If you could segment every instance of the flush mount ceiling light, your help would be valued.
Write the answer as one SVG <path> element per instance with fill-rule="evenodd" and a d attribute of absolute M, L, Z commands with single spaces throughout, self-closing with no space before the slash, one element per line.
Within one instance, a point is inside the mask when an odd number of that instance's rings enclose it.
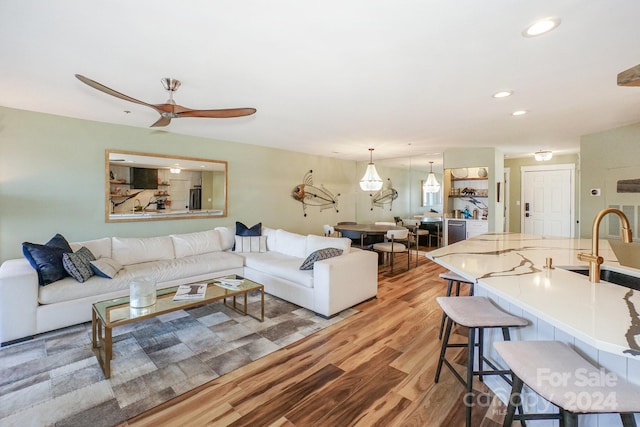
<path fill-rule="evenodd" d="M 369 148 L 370 154 L 370 161 L 363 177 L 360 181 L 360 186 L 363 191 L 378 191 L 383 187 L 383 182 L 378 173 L 372 160 L 372 156 L 373 148 Z"/>
<path fill-rule="evenodd" d="M 551 159 L 552 157 L 552 151 L 548 150 L 541 150 L 534 153 L 534 157 L 536 161 L 547 161 Z"/>
<path fill-rule="evenodd" d="M 512 116 L 521 116 L 527 114 L 527 110 L 519 110 L 512 112 Z"/>
<path fill-rule="evenodd" d="M 560 25 L 561 21 L 559 18 L 552 17 L 548 17 L 537 21 L 531 24 L 522 31 L 522 35 L 527 38 L 539 36 L 548 32 L 556 28 Z"/>
<path fill-rule="evenodd" d="M 433 172 L 432 167 L 434 162 L 430 160 L 430 171 L 428 175 L 427 179 L 423 185 L 423 190 L 428 193 L 435 193 L 439 191 L 440 189 L 440 185 L 437 180 L 434 173 Z"/>
<path fill-rule="evenodd" d="M 491 96 L 494 98 L 503 98 L 511 96 L 513 93 L 513 91 L 500 91 L 495 93 Z"/>

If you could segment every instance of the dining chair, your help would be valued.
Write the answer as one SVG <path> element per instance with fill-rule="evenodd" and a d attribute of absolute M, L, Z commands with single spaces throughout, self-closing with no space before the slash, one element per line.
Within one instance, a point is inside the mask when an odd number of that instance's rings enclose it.
<path fill-rule="evenodd" d="M 394 257 L 396 253 L 407 253 L 407 266 L 410 270 L 410 264 L 409 247 L 400 241 L 407 241 L 409 230 L 405 228 L 402 229 L 388 230 L 386 234 L 387 242 L 377 243 L 373 245 L 373 250 L 381 252 L 390 258 L 391 273 L 393 272 L 394 262 Z"/>

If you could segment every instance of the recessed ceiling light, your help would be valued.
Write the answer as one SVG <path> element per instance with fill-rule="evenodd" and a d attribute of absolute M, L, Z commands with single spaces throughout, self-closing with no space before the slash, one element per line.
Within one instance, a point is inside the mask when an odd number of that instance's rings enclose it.
<path fill-rule="evenodd" d="M 503 98 L 511 96 L 513 93 L 513 91 L 500 91 L 493 94 L 494 99 L 495 98 Z"/>
<path fill-rule="evenodd" d="M 513 112 L 512 111 L 512 116 L 521 116 L 526 114 L 529 112 L 526 110 L 518 110 Z"/>
<path fill-rule="evenodd" d="M 522 31 L 522 35 L 527 38 L 531 37 L 535 37 L 546 33 L 554 29 L 560 25 L 561 21 L 559 18 L 549 17 L 537 21 L 533 23 L 526 28 Z"/>

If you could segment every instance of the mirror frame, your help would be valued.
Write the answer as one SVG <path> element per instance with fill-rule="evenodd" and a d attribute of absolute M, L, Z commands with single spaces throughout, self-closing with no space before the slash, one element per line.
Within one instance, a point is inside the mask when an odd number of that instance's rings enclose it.
<path fill-rule="evenodd" d="M 105 152 L 105 222 L 128 222 L 185 219 L 222 218 L 228 216 L 228 161 L 160 154 L 154 154 L 120 150 L 108 149 Z M 184 210 L 162 212 L 158 209 L 151 211 L 144 210 L 127 213 L 113 214 L 113 196 L 110 187 L 115 184 L 112 179 L 110 166 L 113 162 L 110 155 L 135 156 L 149 157 L 150 162 L 146 164 L 160 170 L 169 169 L 168 162 L 172 164 L 188 163 L 192 162 L 210 164 L 218 170 L 221 164 L 224 168 L 224 209 L 194 211 Z M 201 170 L 193 167 L 185 167 L 181 166 L 181 170 L 201 172 Z M 131 167 L 132 163 L 123 163 L 123 166 Z"/>

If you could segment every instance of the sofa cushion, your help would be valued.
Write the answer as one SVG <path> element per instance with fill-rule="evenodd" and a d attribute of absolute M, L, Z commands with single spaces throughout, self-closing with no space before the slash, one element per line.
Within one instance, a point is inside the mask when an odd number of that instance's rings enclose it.
<path fill-rule="evenodd" d="M 300 270 L 299 267 L 303 260 L 302 258 L 286 255 L 276 251 L 269 251 L 265 253 L 243 253 L 242 255 L 245 259 L 245 266 L 259 271 L 263 273 L 268 274 L 291 281 L 308 288 L 313 288 L 313 270 Z"/>
<path fill-rule="evenodd" d="M 233 248 L 235 243 L 235 229 L 232 227 L 215 227 L 215 229 L 219 234 L 221 246 L 221 250 L 229 250 Z"/>
<path fill-rule="evenodd" d="M 160 237 L 137 238 L 132 238 L 112 237 L 112 257 L 115 261 L 124 266 L 132 264 L 162 260 L 170 260 L 175 258 L 173 243 L 170 236 L 158 236 Z"/>
<path fill-rule="evenodd" d="M 252 226 L 253 227 L 248 227 L 244 224 L 242 222 L 236 221 L 236 235 L 243 236 L 260 236 L 262 233 L 262 224 L 258 223 Z"/>
<path fill-rule="evenodd" d="M 84 282 L 94 275 L 90 262 L 95 260 L 95 257 L 89 249 L 84 246 L 72 253 L 63 253 L 63 264 L 67 273 L 77 281 L 81 283 Z"/>
<path fill-rule="evenodd" d="M 73 252 L 77 252 L 83 246 L 90 250 L 94 257 L 97 259 L 105 257 L 110 258 L 112 253 L 111 247 L 111 243 L 112 239 L 109 237 L 97 239 L 80 242 L 71 242 L 70 246 Z"/>
<path fill-rule="evenodd" d="M 36 270 L 38 277 L 39 285 L 44 286 L 62 279 L 68 276 L 63 264 L 63 254 L 73 252 L 67 241 L 62 235 L 57 234 L 44 245 L 27 242 L 22 243 L 23 254 L 30 264 Z"/>
<path fill-rule="evenodd" d="M 299 234 L 290 232 L 280 229 L 276 231 L 275 247 L 270 247 L 270 250 L 274 250 L 283 254 L 304 259 L 308 255 L 305 253 L 306 249 L 306 245 L 307 237 Z"/>
<path fill-rule="evenodd" d="M 220 242 L 219 232 L 215 230 L 208 230 L 206 231 L 174 235 L 170 235 L 174 245 L 175 257 L 179 258 L 211 252 L 220 251 L 222 250 L 222 246 Z"/>
<path fill-rule="evenodd" d="M 300 267 L 300 270 L 312 270 L 316 261 L 318 261 L 338 256 L 343 253 L 343 249 L 331 248 L 324 248 L 313 252 L 305 259 Z"/>
<path fill-rule="evenodd" d="M 277 230 L 275 229 L 263 226 L 262 229 L 262 235 L 267 237 L 266 241 L 267 249 L 268 250 L 274 250 L 274 249 L 276 242 L 276 234 Z"/>
<path fill-rule="evenodd" d="M 111 279 L 124 267 L 112 259 L 107 257 L 104 257 L 90 262 L 91 268 L 94 272 L 94 273 L 100 277 Z"/>
<path fill-rule="evenodd" d="M 267 236 L 235 236 L 235 246 L 234 251 L 243 253 L 246 252 L 266 252 L 267 250 L 266 239 L 267 241 Z"/>
<path fill-rule="evenodd" d="M 321 236 L 313 235 L 308 235 L 307 238 L 305 252 L 305 256 L 308 256 L 314 252 L 321 249 L 329 248 L 333 248 L 342 249 L 343 253 L 348 253 L 350 249 L 352 241 L 348 238 L 325 237 Z"/>

